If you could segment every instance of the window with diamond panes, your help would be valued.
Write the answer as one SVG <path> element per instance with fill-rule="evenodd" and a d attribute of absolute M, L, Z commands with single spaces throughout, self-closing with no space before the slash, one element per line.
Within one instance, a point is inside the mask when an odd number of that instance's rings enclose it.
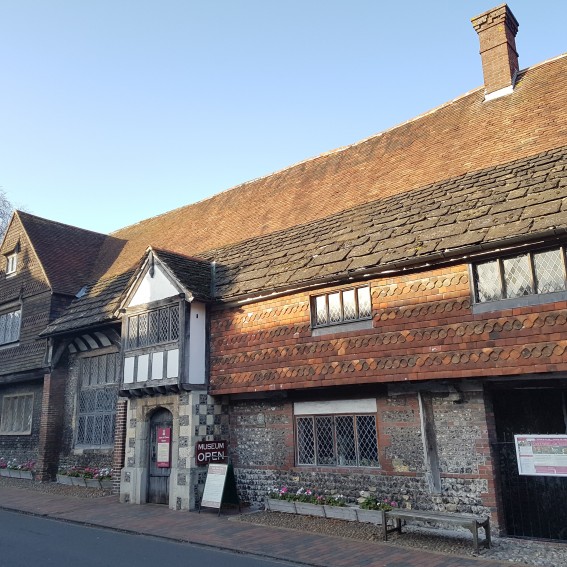
<path fill-rule="evenodd" d="M 172 342 L 178 340 L 179 336 L 179 304 L 174 304 L 176 305 L 152 310 L 128 317 L 126 345 L 128 350 L 147 347 L 162 343 Z"/>
<path fill-rule="evenodd" d="M 342 415 L 320 416 L 297 416 L 296 424 L 297 465 L 369 467 L 379 467 L 378 451 L 375 415 Z"/>
<path fill-rule="evenodd" d="M 33 410 L 33 394 L 24 394 L 22 395 L 4 396 L 2 402 L 2 411 L 0 423 L 0 434 L 11 435 L 27 435 L 31 434 Z"/>
<path fill-rule="evenodd" d="M 20 308 L 8 312 L 0 313 L 0 345 L 17 341 L 20 335 L 21 315 L 21 309 Z"/>
<path fill-rule="evenodd" d="M 76 444 L 80 446 L 109 446 L 113 444 L 118 375 L 118 353 L 84 358 L 80 360 L 80 387 L 78 399 L 77 418 L 78 423 Z"/>
<path fill-rule="evenodd" d="M 530 252 L 510 257 L 474 264 L 473 269 L 476 299 L 478 303 L 504 299 L 508 299 L 537 294 L 543 294 L 567 290 L 565 246 L 554 249 Z"/>
<path fill-rule="evenodd" d="M 316 296 L 312 298 L 312 322 L 314 327 L 318 327 L 351 322 L 360 320 L 371 319 L 372 315 L 371 298 L 369 285 L 358 288 L 343 290 Z"/>

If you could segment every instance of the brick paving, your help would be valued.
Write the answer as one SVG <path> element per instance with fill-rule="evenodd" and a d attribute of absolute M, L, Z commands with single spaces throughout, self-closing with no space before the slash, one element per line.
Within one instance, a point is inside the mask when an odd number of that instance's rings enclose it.
<path fill-rule="evenodd" d="M 164 506 L 148 504 L 144 505 L 120 504 L 116 496 L 109 496 L 97 498 L 79 498 L 58 494 L 51 494 L 0 486 L 0 508 L 83 524 L 139 534 L 145 534 L 200 545 L 300 563 L 318 567 L 495 567 L 509 563 L 481 558 L 456 556 L 430 552 L 418 549 L 402 548 L 388 543 L 355 541 L 349 539 L 258 525 L 230 520 L 231 511 L 222 513 L 219 518 L 216 510 L 207 509 L 200 512 L 173 511 Z"/>

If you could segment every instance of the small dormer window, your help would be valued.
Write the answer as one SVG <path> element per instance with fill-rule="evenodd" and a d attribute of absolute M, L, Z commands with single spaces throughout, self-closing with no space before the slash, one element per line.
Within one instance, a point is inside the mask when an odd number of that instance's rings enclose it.
<path fill-rule="evenodd" d="M 8 255 L 7 254 L 6 275 L 14 274 L 16 272 L 17 268 L 17 266 L 18 253 L 14 252 Z"/>

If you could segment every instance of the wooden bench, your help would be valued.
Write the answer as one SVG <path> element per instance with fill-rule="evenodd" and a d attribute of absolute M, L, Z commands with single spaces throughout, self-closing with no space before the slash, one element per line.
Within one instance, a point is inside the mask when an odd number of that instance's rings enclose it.
<path fill-rule="evenodd" d="M 383 539 L 387 541 L 387 533 L 395 531 L 401 534 L 401 526 L 402 520 L 407 520 L 411 519 L 448 524 L 454 524 L 462 526 L 470 530 L 473 536 L 473 544 L 475 553 L 479 554 L 478 528 L 483 527 L 485 535 L 485 546 L 489 549 L 491 545 L 490 526 L 490 519 L 486 516 L 478 516 L 471 514 L 464 514 L 444 512 L 401 509 L 396 509 L 384 512 L 383 533 Z M 394 527 L 388 530 L 388 519 L 394 520 Z"/>

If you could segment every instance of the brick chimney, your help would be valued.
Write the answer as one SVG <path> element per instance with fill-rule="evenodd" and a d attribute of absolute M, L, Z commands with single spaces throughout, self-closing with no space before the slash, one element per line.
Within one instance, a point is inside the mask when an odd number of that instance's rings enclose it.
<path fill-rule="evenodd" d="M 471 19 L 472 24 L 479 37 L 485 89 L 485 101 L 512 93 L 518 71 L 518 54 L 516 50 L 515 39 L 519 24 L 507 4 L 503 4 Z"/>

